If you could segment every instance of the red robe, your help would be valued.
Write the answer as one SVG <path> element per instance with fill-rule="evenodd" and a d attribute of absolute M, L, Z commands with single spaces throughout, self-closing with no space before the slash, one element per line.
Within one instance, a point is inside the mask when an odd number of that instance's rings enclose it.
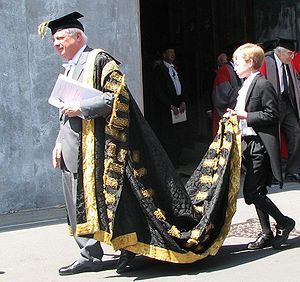
<path fill-rule="evenodd" d="M 281 150 L 281 157 L 286 160 L 287 160 L 288 156 L 288 150 L 285 142 L 283 133 L 281 132 L 280 136 Z M 267 76 L 266 62 L 265 59 L 259 71 L 264 75 L 266 79 L 268 79 Z"/>

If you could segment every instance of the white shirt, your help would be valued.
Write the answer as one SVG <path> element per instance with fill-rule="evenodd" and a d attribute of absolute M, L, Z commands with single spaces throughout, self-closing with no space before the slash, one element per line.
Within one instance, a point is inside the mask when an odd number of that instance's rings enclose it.
<path fill-rule="evenodd" d="M 243 111 L 245 110 L 245 106 L 247 93 L 249 89 L 250 85 L 257 74 L 259 74 L 259 72 L 254 72 L 256 73 L 251 74 L 244 82 L 241 88 L 238 92 L 237 103 L 235 109 L 236 110 Z M 253 129 L 252 127 L 248 127 L 246 119 L 242 119 L 239 121 L 239 125 L 241 132 L 242 136 L 246 136 L 257 135 Z"/>
<path fill-rule="evenodd" d="M 164 65 L 168 68 L 169 72 L 169 74 L 174 84 L 176 91 L 177 96 L 180 96 L 181 94 L 181 86 L 177 71 L 175 69 L 173 64 L 170 64 L 165 61 L 163 61 Z"/>
<path fill-rule="evenodd" d="M 80 57 L 87 45 L 85 44 L 74 56 L 71 60 L 68 61 L 68 63 L 65 63 L 62 65 L 66 70 L 65 74 L 66 73 L 68 77 L 72 77 L 76 66 Z"/>
<path fill-rule="evenodd" d="M 280 87 L 280 91 L 282 94 L 284 90 L 283 75 L 283 64 L 276 54 L 274 53 L 275 60 L 278 72 Z M 287 69 L 286 71 L 287 81 L 289 84 L 289 78 L 287 74 Z"/>

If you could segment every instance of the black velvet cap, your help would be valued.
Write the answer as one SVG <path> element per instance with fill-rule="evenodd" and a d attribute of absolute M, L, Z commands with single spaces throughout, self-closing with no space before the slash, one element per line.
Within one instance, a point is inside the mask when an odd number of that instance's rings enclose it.
<path fill-rule="evenodd" d="M 71 13 L 59 18 L 48 22 L 48 27 L 51 29 L 52 35 L 57 31 L 61 29 L 72 28 L 77 28 L 83 31 L 84 31 L 84 27 L 83 26 L 78 20 L 78 19 L 83 17 L 83 15 L 78 12 L 73 12 Z"/>
<path fill-rule="evenodd" d="M 297 47 L 298 43 L 297 40 L 291 39 L 279 38 L 278 36 L 277 41 L 277 46 L 283 47 L 291 51 L 297 51 L 298 45 Z"/>
<path fill-rule="evenodd" d="M 268 52 L 273 50 L 277 47 L 278 41 L 279 40 L 274 39 L 276 40 L 268 40 L 262 43 L 258 43 L 257 45 L 258 45 L 265 51 L 263 52 Z"/>

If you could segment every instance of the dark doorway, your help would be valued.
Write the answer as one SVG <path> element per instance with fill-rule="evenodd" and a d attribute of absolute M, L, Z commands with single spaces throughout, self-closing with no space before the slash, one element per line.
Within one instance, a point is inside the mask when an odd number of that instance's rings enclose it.
<path fill-rule="evenodd" d="M 216 65 L 216 57 L 218 52 L 225 46 L 237 41 L 244 40 L 252 41 L 253 35 L 253 24 L 252 19 L 253 1 L 239 0 L 229 0 L 225 2 L 220 0 L 203 1 L 187 0 L 140 0 L 142 50 L 143 62 L 143 79 L 145 115 L 148 120 L 151 121 L 151 114 L 152 76 L 153 63 L 160 58 L 160 51 L 163 45 L 172 42 L 176 47 L 176 63 L 179 67 L 182 74 L 184 86 L 188 95 L 188 125 L 190 133 L 188 137 L 194 141 L 210 143 L 211 139 L 211 120 L 206 112 L 211 108 L 210 98 L 211 94 L 211 85 Z"/>

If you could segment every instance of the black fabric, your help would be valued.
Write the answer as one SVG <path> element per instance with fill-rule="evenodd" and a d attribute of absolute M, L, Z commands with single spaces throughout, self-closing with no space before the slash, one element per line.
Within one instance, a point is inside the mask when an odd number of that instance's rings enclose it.
<path fill-rule="evenodd" d="M 115 93 L 114 103 L 112 113 L 107 119 L 96 119 L 94 125 L 95 173 L 95 183 L 97 206 L 97 220 L 99 224 L 99 230 L 87 228 L 83 230 L 94 230 L 94 238 L 112 245 L 116 249 L 124 249 L 139 254 L 162 260 L 179 263 L 190 263 L 216 253 L 222 244 L 229 230 L 230 222 L 235 210 L 236 199 L 239 187 L 240 163 L 239 136 L 237 120 L 223 120 L 218 133 L 205 156 L 185 186 L 182 183 L 165 152 L 152 130 L 144 118 L 124 82 L 123 75 L 118 71 L 113 71 L 104 78 L 104 86 L 99 78 L 102 74 L 103 67 L 113 59 L 107 53 L 101 53 L 96 57 L 94 76 L 94 87 L 103 91 L 111 91 Z M 82 191 L 77 199 L 78 203 L 77 218 L 79 225 L 83 225 L 87 219 L 85 215 L 89 207 L 85 200 L 85 191 L 81 189 L 83 176 L 78 174 L 78 191 Z M 83 162 L 81 156 L 79 163 Z"/>
<path fill-rule="evenodd" d="M 80 18 L 84 16 L 78 12 L 73 12 L 57 19 L 53 20 L 48 23 L 48 27 L 51 29 L 52 35 L 57 31 L 61 29 L 70 28 L 77 28 L 83 31 L 84 31 L 83 25 L 78 21 L 78 18 Z"/>

